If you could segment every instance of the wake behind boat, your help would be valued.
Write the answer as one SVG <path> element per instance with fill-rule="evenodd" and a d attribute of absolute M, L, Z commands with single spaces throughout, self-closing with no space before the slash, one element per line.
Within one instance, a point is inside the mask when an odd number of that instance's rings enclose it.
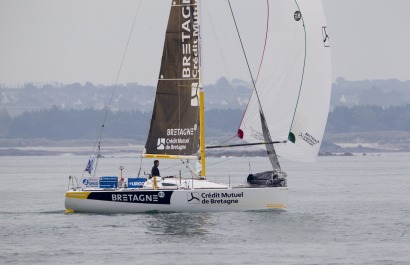
<path fill-rule="evenodd" d="M 91 155 L 85 171 L 80 180 L 70 176 L 69 189 L 66 193 L 65 204 L 66 212 L 131 213 L 155 211 L 168 212 L 205 212 L 258 210 L 287 208 L 287 174 L 281 170 L 278 156 L 298 161 L 313 161 L 317 157 L 326 123 L 330 97 L 330 55 L 327 29 L 320 0 L 287 1 L 283 0 L 266 1 L 267 15 L 265 46 L 256 79 L 250 71 L 254 90 L 237 133 L 237 138 L 242 139 L 243 143 L 219 146 L 205 146 L 204 105 L 204 91 L 202 87 L 202 46 L 199 1 L 191 0 L 172 1 L 165 38 L 157 89 L 149 132 L 142 157 L 152 159 L 179 159 L 189 167 L 190 177 L 183 177 L 179 174 L 165 177 L 157 176 L 126 178 L 111 175 L 96 177 L 96 170 L 99 153 Z M 248 145 L 256 145 L 265 148 L 273 170 L 258 173 L 244 174 L 242 185 L 220 184 L 206 180 L 206 148 L 222 148 Z M 199 166 L 194 170 L 189 163 L 198 160 Z"/>

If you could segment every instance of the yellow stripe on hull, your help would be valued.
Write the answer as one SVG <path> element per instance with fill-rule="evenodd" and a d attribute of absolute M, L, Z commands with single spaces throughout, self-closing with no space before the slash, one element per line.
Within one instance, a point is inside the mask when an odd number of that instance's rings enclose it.
<path fill-rule="evenodd" d="M 92 192 L 87 192 L 71 191 L 67 191 L 66 193 L 66 197 L 69 198 L 83 199 L 87 199 L 89 195 Z"/>
<path fill-rule="evenodd" d="M 287 208 L 287 206 L 283 204 L 275 204 L 269 203 L 265 206 L 269 209 L 283 209 Z"/>

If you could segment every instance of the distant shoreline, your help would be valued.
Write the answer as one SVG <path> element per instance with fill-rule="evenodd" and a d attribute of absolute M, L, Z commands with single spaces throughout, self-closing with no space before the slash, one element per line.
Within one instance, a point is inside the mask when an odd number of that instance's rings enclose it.
<path fill-rule="evenodd" d="M 65 155 L 69 154 L 76 155 L 88 155 L 97 147 L 98 141 L 89 139 L 73 140 L 65 140 L 57 141 L 43 138 L 39 139 L 8 139 L 0 138 L 0 156 L 44 156 Z M 339 136 L 338 138 L 334 137 L 332 142 L 323 141 L 320 151 L 319 156 L 348 156 L 352 154 L 384 153 L 410 152 L 410 147 L 403 143 L 405 138 L 398 144 L 386 143 L 367 143 L 351 142 Z M 138 155 L 142 152 L 145 143 L 132 139 L 122 139 L 113 138 L 109 139 L 105 139 L 100 142 L 101 146 L 101 155 L 108 156 L 125 153 Z M 207 150 L 207 156 L 211 157 L 230 156 L 264 156 L 267 151 L 254 147 L 242 147 L 238 148 L 213 149 Z M 215 144 L 217 139 L 207 138 L 211 143 Z M 351 140 L 356 140 L 353 136 Z"/>
<path fill-rule="evenodd" d="M 28 147 L 17 148 L 19 147 L 11 148 L 0 148 L 0 157 L 3 156 L 60 156 L 64 155 L 85 156 L 89 155 L 92 151 L 92 147 L 77 147 L 74 146 L 69 148 L 65 147 Z M 229 151 L 224 150 L 207 152 L 208 157 L 236 156 L 237 157 L 252 157 L 265 156 L 266 151 L 262 150 L 245 150 L 241 150 Z M 118 154 L 133 154 L 138 157 L 142 150 L 141 146 L 135 147 L 137 146 L 110 146 L 102 148 L 101 156 L 114 156 Z M 392 153 L 407 152 L 405 151 L 397 151 L 375 150 L 364 152 L 357 150 L 346 152 L 319 152 L 319 156 L 350 156 L 363 155 L 375 153 Z"/>

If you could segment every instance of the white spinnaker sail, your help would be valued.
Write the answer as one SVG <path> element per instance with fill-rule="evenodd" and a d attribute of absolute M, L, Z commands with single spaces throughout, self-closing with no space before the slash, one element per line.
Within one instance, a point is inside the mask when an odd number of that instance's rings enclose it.
<path fill-rule="evenodd" d="M 273 140 L 286 140 L 288 136 L 289 130 L 296 105 L 297 97 L 300 86 L 300 81 L 303 74 L 305 51 L 305 40 L 304 35 L 303 22 L 294 18 L 294 14 L 299 11 L 295 1 L 283 0 L 269 2 L 267 14 L 261 14 L 266 16 L 268 21 L 267 34 L 263 58 L 261 58 L 261 66 L 259 74 L 254 74 L 259 98 L 272 139 Z M 258 99 L 255 92 L 253 92 L 242 121 L 240 128 L 243 132 L 243 139 L 248 142 L 264 142 L 259 111 Z"/>
<path fill-rule="evenodd" d="M 327 28 L 322 5 L 320 0 L 280 1 L 270 1 L 269 28 L 265 52 L 260 73 L 256 85 L 261 105 L 273 140 L 286 140 L 290 131 L 295 135 L 295 143 L 289 141 L 285 144 L 275 145 L 277 154 L 288 159 L 307 162 L 314 161 L 318 153 L 326 124 L 329 107 L 331 84 L 330 50 L 328 46 Z M 241 124 L 240 128 L 243 132 L 245 141 L 252 142 L 263 141 L 259 115 L 259 107 L 255 93 L 253 93 Z"/>

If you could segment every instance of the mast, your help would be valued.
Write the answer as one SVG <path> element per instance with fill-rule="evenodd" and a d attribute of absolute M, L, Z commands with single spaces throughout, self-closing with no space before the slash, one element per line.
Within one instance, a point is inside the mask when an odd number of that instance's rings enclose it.
<path fill-rule="evenodd" d="M 205 143 L 205 134 L 204 117 L 205 119 L 204 110 L 204 93 L 202 87 L 199 94 L 200 104 L 200 112 L 199 110 L 200 116 L 200 159 L 202 168 L 201 171 L 201 175 L 200 173 L 201 178 L 205 178 L 206 174 L 206 162 Z"/>
<path fill-rule="evenodd" d="M 199 118 L 200 142 L 200 146 L 199 150 L 200 154 L 201 169 L 200 176 L 202 178 L 206 178 L 206 163 L 205 140 L 205 106 L 204 91 L 202 85 L 202 48 L 201 29 L 201 25 L 202 25 L 200 16 L 201 4 L 198 0 L 193 0 L 197 3 L 198 33 L 198 41 L 199 73 L 199 85 L 200 83 L 199 92 Z"/>

